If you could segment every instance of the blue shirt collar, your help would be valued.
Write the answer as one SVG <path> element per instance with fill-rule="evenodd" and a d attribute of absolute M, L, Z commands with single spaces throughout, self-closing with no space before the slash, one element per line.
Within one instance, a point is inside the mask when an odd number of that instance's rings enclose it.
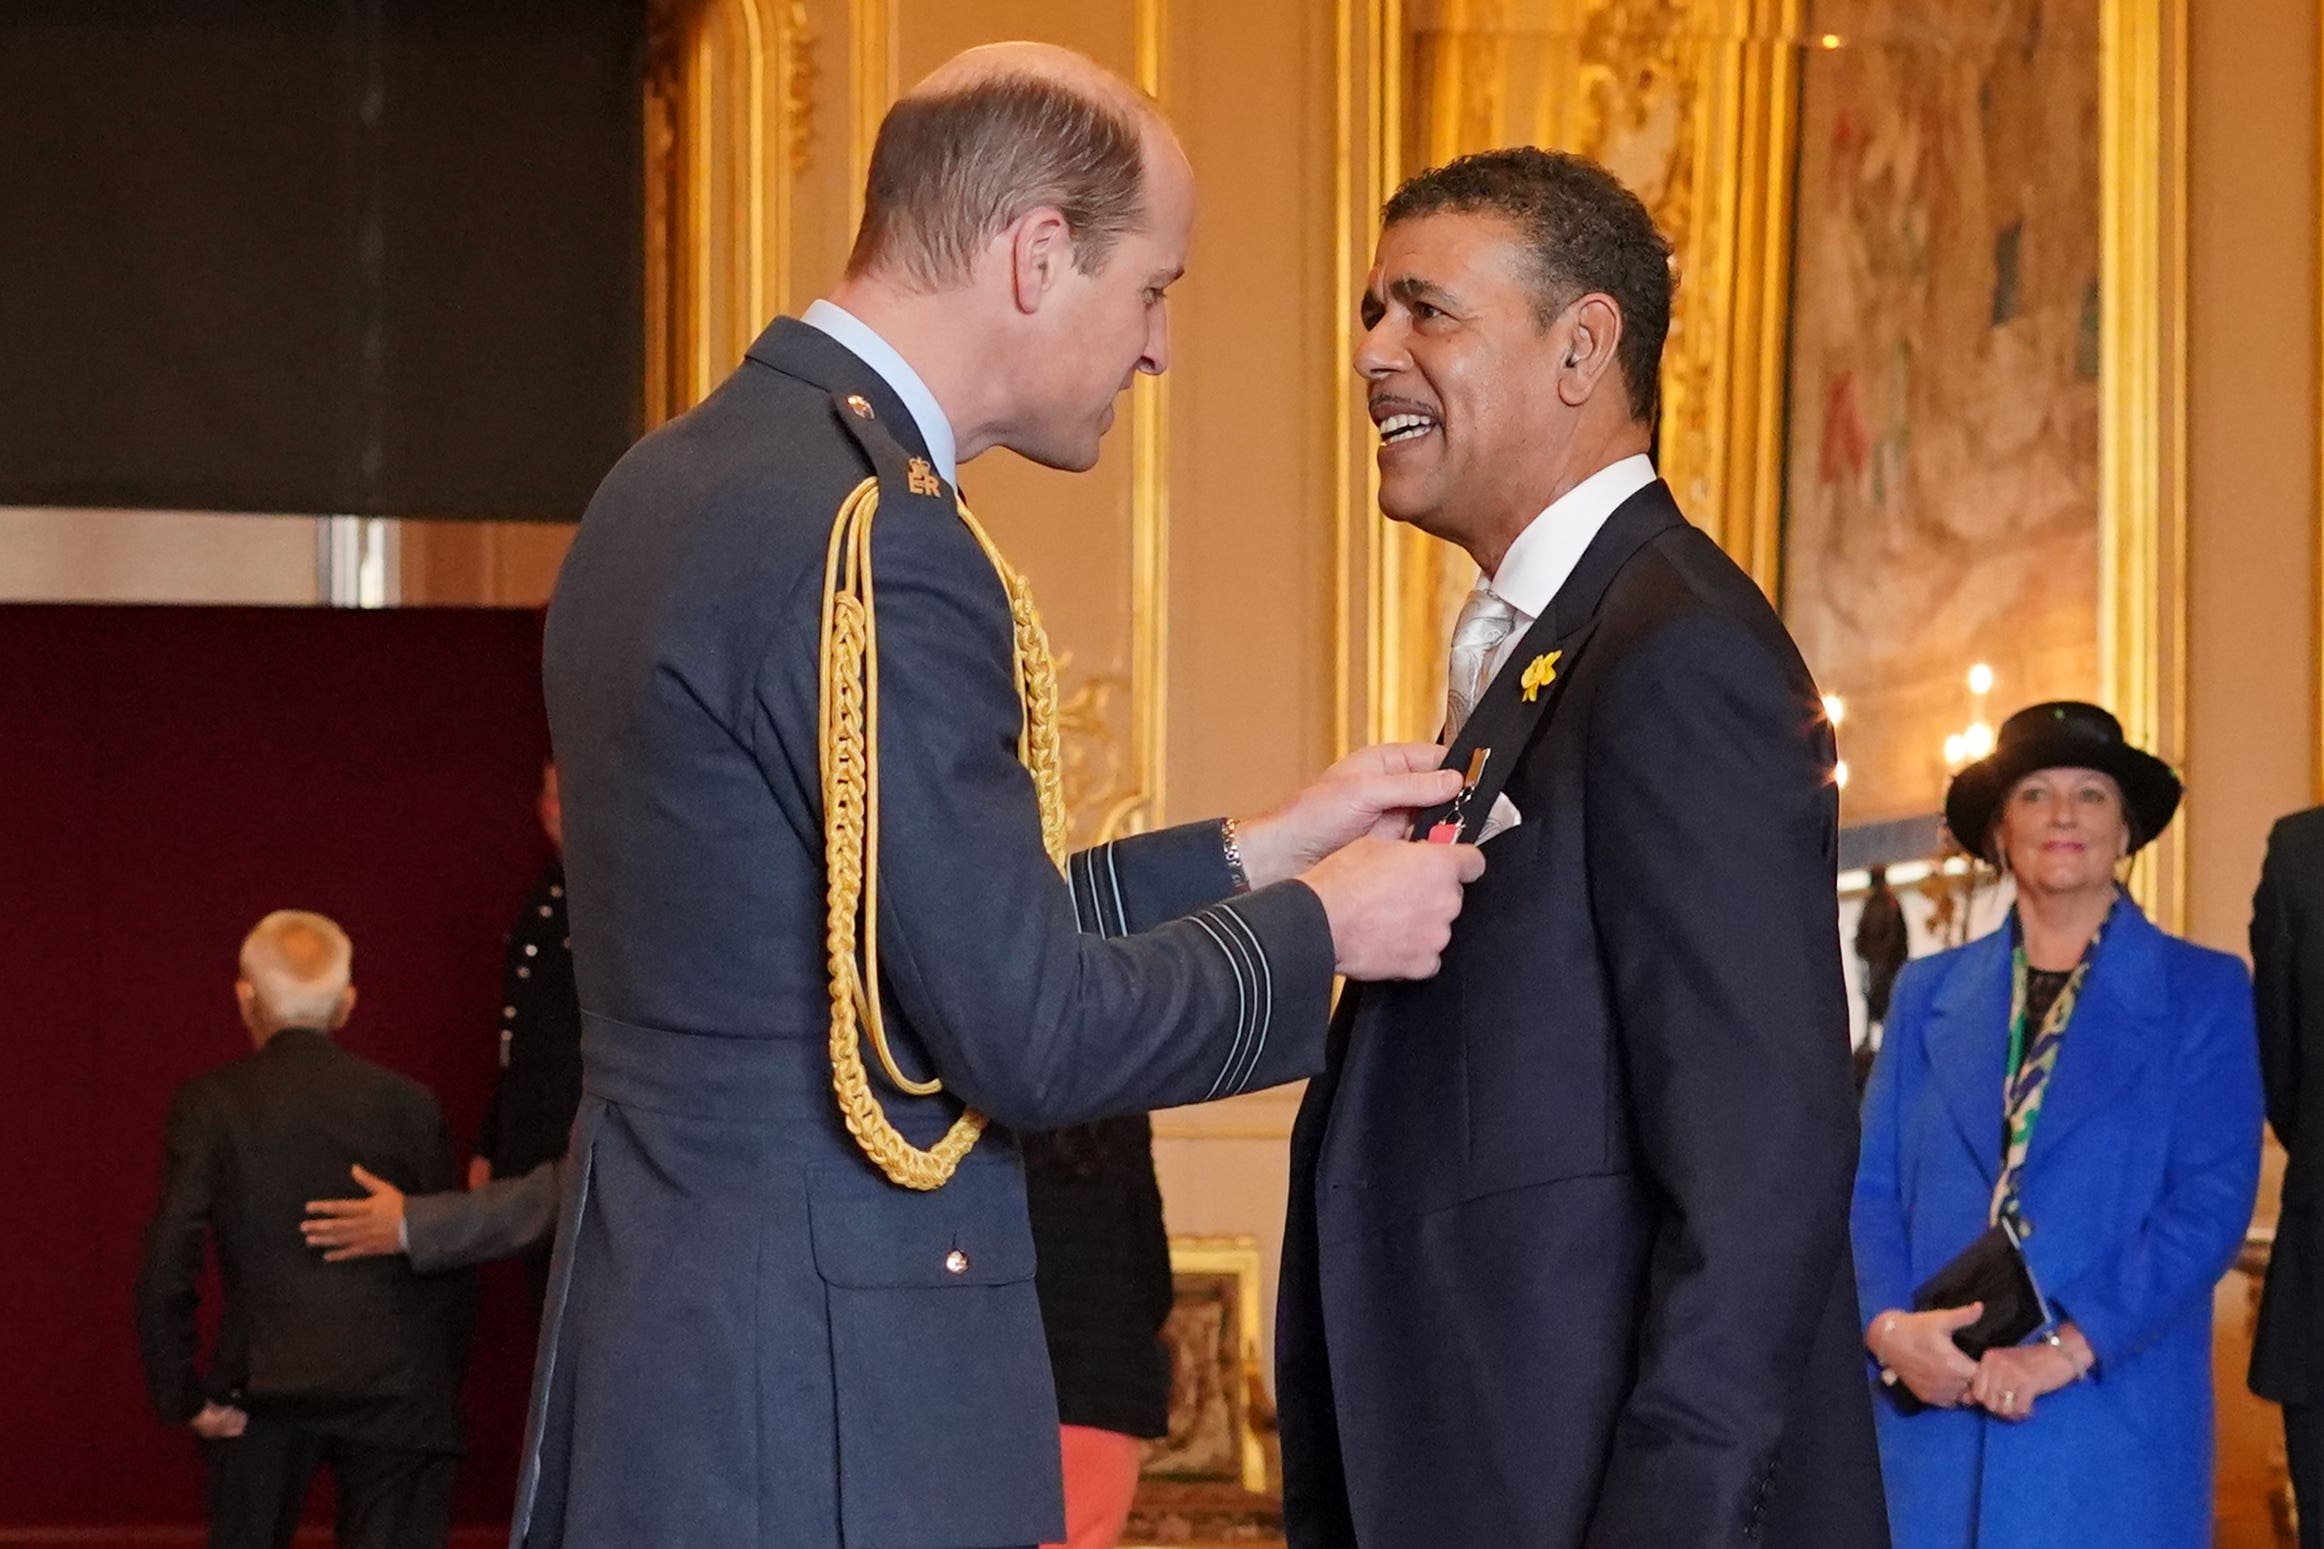
<path fill-rule="evenodd" d="M 956 489 L 958 484 L 955 434 L 946 415 L 921 377 L 888 342 L 864 322 L 831 301 L 818 299 L 807 308 L 800 321 L 821 331 L 860 358 L 888 384 L 909 411 L 940 475 Z"/>

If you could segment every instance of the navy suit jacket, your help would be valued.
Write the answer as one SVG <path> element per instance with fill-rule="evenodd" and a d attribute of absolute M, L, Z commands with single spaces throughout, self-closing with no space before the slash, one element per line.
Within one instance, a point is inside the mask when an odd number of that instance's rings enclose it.
<path fill-rule="evenodd" d="M 548 615 L 544 680 L 560 779 L 585 1068 L 513 1534 L 529 1545 L 929 1549 L 1026 1544 L 1062 1536 L 1056 1414 L 1035 1295 L 1023 1173 L 1009 1127 L 1051 1128 L 1278 1083 L 1319 1069 L 1334 955 L 1320 901 L 1295 882 L 1232 898 L 1217 824 L 1195 825 L 1082 853 L 1065 882 L 1042 850 L 1035 789 L 1017 756 L 1021 720 L 1006 594 L 945 489 L 915 494 L 906 461 L 927 451 L 901 402 L 872 368 L 820 331 L 783 319 L 705 402 L 644 438 L 610 473 L 584 517 Z M 943 1080 L 943 1095 L 909 1099 L 871 1077 L 899 1129 L 925 1147 L 970 1102 L 995 1123 L 946 1187 L 921 1194 L 888 1183 L 843 1128 L 831 1089 L 818 701 L 821 594 L 832 521 L 852 488 L 876 473 L 881 499 L 873 533 L 881 694 L 881 988 L 900 1065 Z"/>
<path fill-rule="evenodd" d="M 1678 509 L 1658 481 L 1617 509 L 1479 703 L 1447 759 L 1459 768 L 1486 746 L 1485 785 L 1510 795 L 1523 821 L 1490 841 L 1437 979 L 1351 991 L 1297 1121 L 1278 1333 L 1288 1535 L 1295 1549 L 1726 1549 L 1746 1543 L 1879 1549 L 1887 1542 L 1846 1247 L 1856 1129 L 1836 917 L 1834 752 L 1815 686 L 1765 597 Z M 1555 651 L 1555 679 L 1527 692 L 1527 667 Z M 1472 825 L 1492 807 L 1483 788 L 1468 808 Z"/>

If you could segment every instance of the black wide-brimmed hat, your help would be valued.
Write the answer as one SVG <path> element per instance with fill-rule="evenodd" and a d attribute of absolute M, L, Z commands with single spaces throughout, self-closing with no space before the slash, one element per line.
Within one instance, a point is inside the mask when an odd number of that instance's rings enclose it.
<path fill-rule="evenodd" d="M 2180 779 L 2165 761 L 2128 743 L 2117 718 L 2101 707 L 2073 700 L 2037 704 L 2011 715 L 2001 727 L 1993 753 L 1963 769 L 1953 778 L 1945 803 L 1945 823 L 1958 843 L 1993 864 L 1993 824 L 2000 805 L 2013 787 L 2028 774 L 2051 768 L 2087 768 L 2110 775 L 2120 788 L 2131 825 L 2133 851 L 2158 837 L 2174 816 L 2184 791 Z"/>

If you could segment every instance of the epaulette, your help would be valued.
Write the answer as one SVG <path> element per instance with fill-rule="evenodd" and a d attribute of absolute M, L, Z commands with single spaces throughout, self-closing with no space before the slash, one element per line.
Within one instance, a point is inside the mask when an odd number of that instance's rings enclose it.
<path fill-rule="evenodd" d="M 838 419 L 861 449 L 878 478 L 881 511 L 891 513 L 907 508 L 907 503 L 927 502 L 946 516 L 954 513 L 955 494 L 927 457 L 908 452 L 878 417 L 871 402 L 859 393 L 835 393 L 832 400 Z"/>

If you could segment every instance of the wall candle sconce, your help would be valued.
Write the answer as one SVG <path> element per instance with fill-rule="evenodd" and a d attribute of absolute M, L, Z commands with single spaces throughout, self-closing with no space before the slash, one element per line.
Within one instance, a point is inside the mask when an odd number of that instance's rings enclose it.
<path fill-rule="evenodd" d="M 1995 676 L 1991 667 L 1981 661 L 1968 669 L 1967 684 L 1972 700 L 1972 714 L 1970 722 L 1963 730 L 1947 735 L 1944 744 L 1944 758 L 1948 773 L 1990 755 L 1995 748 L 1995 734 L 1987 715 L 1987 702 L 1995 683 Z"/>

